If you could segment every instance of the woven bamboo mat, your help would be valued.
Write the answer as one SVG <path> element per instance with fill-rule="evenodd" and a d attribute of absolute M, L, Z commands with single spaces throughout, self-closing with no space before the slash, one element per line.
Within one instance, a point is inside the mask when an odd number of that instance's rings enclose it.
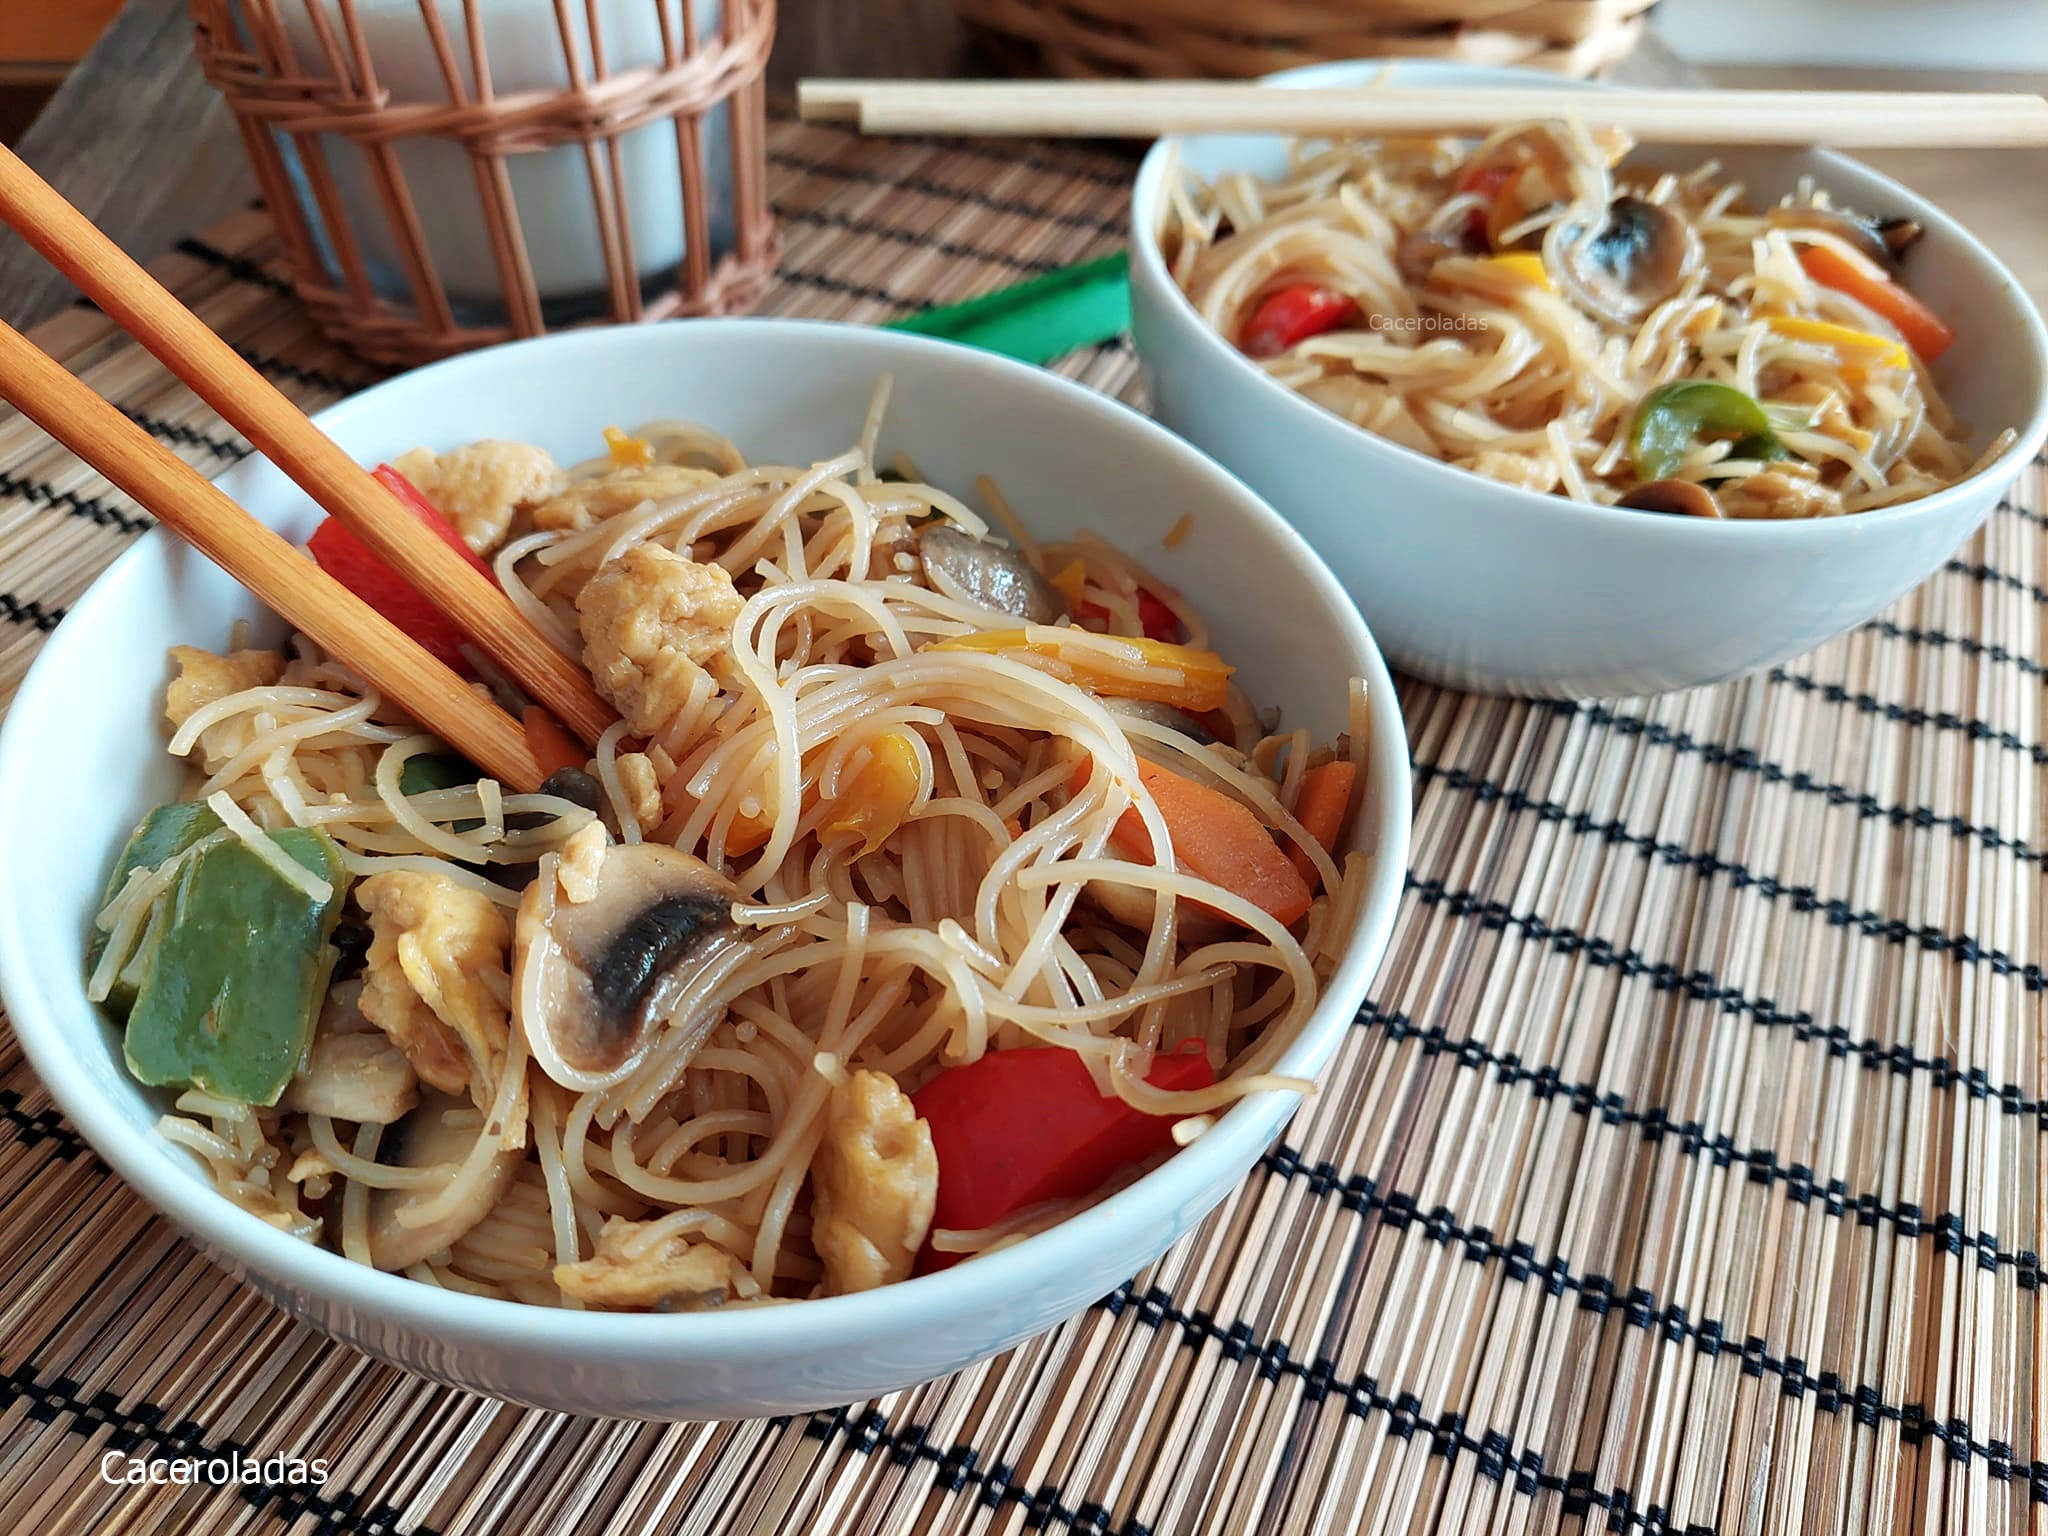
<path fill-rule="evenodd" d="M 1252 1532 L 2000 1532 L 2048 1529 L 2042 1297 L 2044 714 L 2044 475 L 2035 467 L 1975 542 L 1883 618 L 1765 678 L 1661 699 L 1539 706 L 1402 685 L 1419 785 L 1413 873 L 1393 951 L 1326 1085 L 1235 1199 L 1149 1271 L 1055 1333 L 962 1375 L 841 1412 L 791 1420 L 653 1426 L 523 1411 L 412 1379 L 323 1340 L 222 1277 L 113 1179 L 67 1127 L 0 1028 L 0 1531 L 571 1533 Z M 1113 248 L 1129 165 L 1088 151 L 875 142 L 781 124 L 771 156 L 788 253 L 771 312 L 876 319 Z M 0 416 L 0 696 L 88 581 L 147 524 L 142 514 L 13 416 Z M 327 404 L 371 378 L 316 336 L 271 270 L 265 219 L 253 213 L 180 247 L 160 271 L 210 322 L 309 407 Z M 74 307 L 40 339 L 194 463 L 218 470 L 246 446 L 94 311 Z M 327 1457 L 325 1485 L 133 1489 L 99 1481 L 103 1453 Z M 1064 370 L 1111 392 L 1135 388 L 1135 358 L 1120 344 L 1068 360 Z"/>

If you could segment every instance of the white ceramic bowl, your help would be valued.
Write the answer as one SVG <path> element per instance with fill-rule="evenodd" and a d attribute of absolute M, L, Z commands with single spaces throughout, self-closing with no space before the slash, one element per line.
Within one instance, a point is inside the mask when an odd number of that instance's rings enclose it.
<path fill-rule="evenodd" d="M 648 1417 L 735 1417 L 852 1402 L 953 1370 L 1049 1327 L 1104 1295 L 1183 1233 L 1237 1184 L 1297 1106 L 1295 1095 L 1265 1094 L 1239 1103 L 1186 1151 L 1093 1210 L 1007 1251 L 878 1292 L 780 1307 L 691 1316 L 581 1314 L 478 1299 L 376 1272 L 283 1235 L 214 1194 L 195 1161 L 152 1129 L 166 1102 L 126 1076 L 117 1037 L 83 995 L 81 955 L 105 872 L 133 822 L 178 788 L 160 724 L 165 647 L 180 642 L 219 647 L 232 619 L 262 617 L 245 592 L 179 542 L 154 532 L 113 565 L 53 635 L 21 688 L 0 741 L 0 983 L 20 1041 L 62 1109 L 108 1163 L 216 1258 L 294 1314 L 374 1355 L 449 1383 L 550 1409 Z M 1245 488 L 1179 440 L 1118 403 L 1034 368 L 913 335 L 792 321 L 696 321 L 562 336 L 485 351 L 408 374 L 324 412 L 321 423 L 358 460 L 375 461 L 421 443 L 444 447 L 491 435 L 538 442 L 567 460 L 585 455 L 603 427 L 675 414 L 717 425 L 755 459 L 813 462 L 855 441 L 877 375 L 896 379 L 882 447 L 907 452 L 939 483 L 969 490 L 977 473 L 993 474 L 1031 525 L 1053 535 L 1089 526 L 1139 554 L 1202 606 L 1249 690 L 1322 736 L 1344 728 L 1346 677 L 1362 674 L 1371 690 L 1373 758 L 1354 845 L 1376 854 L 1372 886 L 1339 971 L 1279 1070 L 1315 1077 L 1349 1024 L 1388 943 L 1406 859 L 1411 794 L 1403 726 L 1388 676 L 1357 610 L 1304 541 Z M 222 478 L 242 504 L 295 540 L 308 536 L 319 514 L 276 470 L 252 459 Z M 1194 513 L 1193 533 L 1171 552 L 1160 541 L 1182 512 Z"/>
<path fill-rule="evenodd" d="M 1309 538 L 1360 603 L 1394 666 L 1455 687 L 1561 697 L 1645 693 L 1713 682 L 1779 663 L 1868 618 L 1931 573 L 1978 527 L 2048 432 L 2048 340 L 2035 309 L 2012 275 L 1957 223 L 1900 185 L 1840 155 L 1818 150 L 1638 149 L 1641 160 L 1688 167 L 1713 154 L 1760 199 L 1775 199 L 1808 174 L 1846 204 L 1877 214 L 1914 216 L 1928 231 L 1906 260 L 1912 288 L 1955 325 L 1959 338 L 1934 369 L 1939 387 L 1980 448 L 2004 427 L 2017 428 L 2019 444 L 1988 471 L 1915 503 L 1843 518 L 1792 522 L 1713 522 L 1577 504 L 1492 482 L 1365 432 L 1274 381 L 1202 321 L 1168 274 L 1156 237 L 1169 155 L 1202 174 L 1282 171 L 1285 141 L 1279 137 L 1216 136 L 1163 141 L 1143 161 L 1133 197 L 1132 273 L 1134 336 L 1153 379 L 1156 416 L 1239 475 Z M 1555 75 L 1404 61 L 1396 78 L 1411 84 L 1558 86 Z M 1364 61 L 1311 67 L 1272 77 L 1281 86 L 1360 84 L 1385 66 Z"/>

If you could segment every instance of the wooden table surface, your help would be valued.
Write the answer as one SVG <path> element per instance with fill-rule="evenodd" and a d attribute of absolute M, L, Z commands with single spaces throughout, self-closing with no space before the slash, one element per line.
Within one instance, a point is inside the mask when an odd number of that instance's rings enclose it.
<path fill-rule="evenodd" d="M 144 259 L 249 202 L 255 192 L 231 118 L 196 70 L 186 0 L 131 0 L 25 137 L 18 152 L 128 249 Z M 988 72 L 962 36 L 949 0 L 781 0 L 778 39 L 770 68 L 771 85 L 785 91 L 810 74 L 944 76 Z M 2048 201 L 2038 190 L 2048 182 L 2048 151 L 1874 153 L 1863 157 L 1934 199 L 1977 232 L 2011 267 L 2038 302 L 2048 306 Z M 70 286 L 13 236 L 0 231 L 0 317 L 19 327 L 49 315 L 72 297 Z M 1806 69 L 1719 72 L 1727 84 L 1869 84 L 1886 82 Z M 2043 81 L 1927 76 L 1890 76 L 1890 83 L 1931 88 L 2042 88 Z M 1624 76 L 1663 83 L 1683 73 L 1653 42 L 1625 67 Z"/>

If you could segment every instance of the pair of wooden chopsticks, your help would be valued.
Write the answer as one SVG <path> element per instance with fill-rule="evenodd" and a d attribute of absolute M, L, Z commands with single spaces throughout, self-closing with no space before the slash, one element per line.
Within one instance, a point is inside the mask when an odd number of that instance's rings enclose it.
<path fill-rule="evenodd" d="M 410 584 L 433 600 L 483 650 L 586 743 L 593 743 L 614 717 L 581 668 L 554 648 L 486 577 L 420 523 L 276 388 L 15 155 L 0 147 L 0 216 Z M 126 492 L 325 650 L 341 659 L 408 714 L 516 792 L 537 789 L 544 775 L 519 721 L 474 693 L 462 679 L 413 640 L 13 329 L 0 324 L 0 395 Z"/>
<path fill-rule="evenodd" d="M 997 136 L 1151 137 L 1198 133 L 1409 136 L 1482 133 L 1525 118 L 1574 116 L 1590 126 L 1621 128 L 1642 142 L 1833 146 L 1860 148 L 2039 146 L 2048 143 L 2048 100 L 2023 93 L 1952 93 L 1697 90 L 1431 89 L 1397 86 L 1270 88 L 1256 83 L 1152 81 L 945 82 L 814 79 L 799 83 L 799 113 L 808 120 L 850 122 L 872 134 L 950 133 Z"/>

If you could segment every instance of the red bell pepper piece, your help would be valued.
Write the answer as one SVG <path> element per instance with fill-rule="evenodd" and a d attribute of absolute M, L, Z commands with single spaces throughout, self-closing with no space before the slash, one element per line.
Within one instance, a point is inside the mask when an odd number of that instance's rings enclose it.
<path fill-rule="evenodd" d="M 1279 355 L 1304 340 L 1354 322 L 1361 312 L 1353 299 L 1316 284 L 1302 283 L 1278 289 L 1261 300 L 1242 330 L 1239 341 L 1240 349 L 1251 358 L 1266 358 Z"/>
<path fill-rule="evenodd" d="M 1456 193 L 1477 195 L 1481 201 L 1480 206 L 1469 211 L 1466 218 L 1465 243 L 1475 250 L 1484 251 L 1491 247 L 1488 229 L 1493 202 L 1507 183 L 1521 167 L 1513 164 L 1498 161 L 1468 168 L 1455 185 Z"/>
<path fill-rule="evenodd" d="M 1016 1212 L 1041 1202 L 1082 1197 L 1099 1188 L 1120 1169 L 1172 1149 L 1176 1116 L 1147 1114 L 1098 1091 L 1079 1054 L 1063 1048 L 1024 1048 L 991 1052 L 974 1062 L 944 1070 L 911 1096 L 916 1112 L 928 1124 L 939 1172 L 933 1227 L 964 1231 L 983 1229 Z M 1160 1088 L 1185 1091 L 1212 1085 L 1215 1074 L 1197 1041 L 1178 1052 L 1156 1054 L 1145 1081 Z M 937 1252 L 928 1243 L 917 1264 L 920 1274 L 948 1267 L 963 1255 Z"/>
<path fill-rule="evenodd" d="M 1144 634 L 1149 639 L 1176 644 L 1182 637 L 1180 622 L 1170 607 L 1150 590 L 1140 586 L 1137 591 L 1137 611 Z"/>
<path fill-rule="evenodd" d="M 367 546 L 353 531 L 332 516 L 323 521 L 308 543 L 308 549 L 322 569 L 451 667 L 462 667 L 461 648 L 469 639 L 462 630 Z M 471 551 L 452 524 L 397 470 L 382 464 L 372 473 L 408 511 L 489 578 L 491 569 Z"/>
<path fill-rule="evenodd" d="M 1148 589 L 1141 586 L 1136 591 L 1136 607 L 1142 631 L 1146 638 L 1167 643 L 1178 643 L 1184 636 L 1178 619 L 1168 605 Z M 1084 601 L 1075 608 L 1073 616 L 1085 626 L 1093 626 L 1099 630 L 1110 621 L 1110 611 L 1099 604 Z"/>

